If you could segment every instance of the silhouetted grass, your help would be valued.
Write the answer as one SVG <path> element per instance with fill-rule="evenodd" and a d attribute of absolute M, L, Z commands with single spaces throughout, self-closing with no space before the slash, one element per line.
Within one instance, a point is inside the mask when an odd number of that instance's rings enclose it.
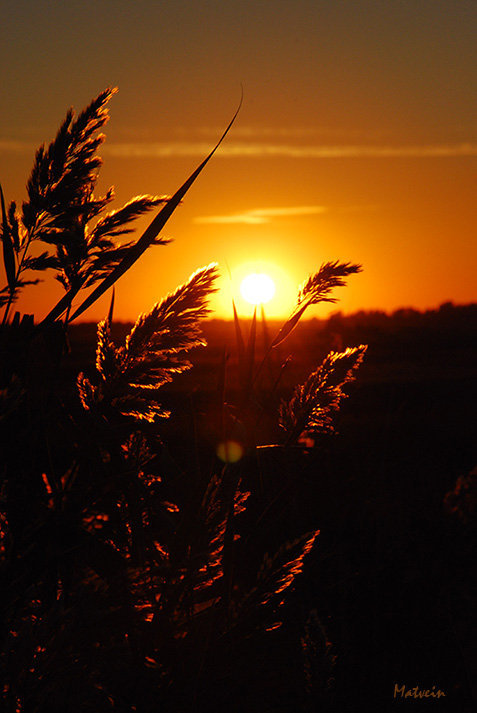
<path fill-rule="evenodd" d="M 320 556 L 316 544 L 320 526 L 328 543 L 334 532 L 328 505 L 338 496 L 328 481 L 328 501 L 311 507 L 310 486 L 332 451 L 329 440 L 346 390 L 363 358 L 365 346 L 324 353 L 300 385 L 282 389 L 289 359 L 282 351 L 309 305 L 333 300 L 332 291 L 361 268 L 340 262 L 326 263 L 304 283 L 291 316 L 270 336 L 270 326 L 254 318 L 247 326 L 234 314 L 235 344 L 211 362 L 215 377 L 205 399 L 198 388 L 172 400 L 167 387 L 190 368 L 195 348 L 206 346 L 200 322 L 208 315 L 207 300 L 214 289 L 215 265 L 203 268 L 141 316 L 131 328 L 114 325 L 113 297 L 108 315 L 97 327 L 96 364 L 85 364 L 79 377 L 72 378 L 67 328 L 150 247 L 166 243 L 158 233 L 216 149 L 204 160 L 172 198 L 137 197 L 115 212 L 103 214 L 114 195 L 94 196 L 100 162 L 96 153 L 104 137 L 98 133 L 107 120 L 106 104 L 114 92 L 107 90 L 76 117 L 70 110 L 51 144 L 38 150 L 21 213 L 2 196 L 2 235 L 6 285 L 0 294 L 5 311 L 1 333 L 0 415 L 4 456 L 1 468 L 1 659 L 4 711 L 302 711 L 333 705 L 328 689 L 335 659 L 317 600 L 327 612 L 329 599 L 326 588 L 316 596 L 296 598 L 296 577 Z M 26 273 L 53 270 L 66 293 L 39 325 L 33 315 L 10 314 L 20 291 L 36 283 Z M 159 212 L 141 237 L 118 246 L 117 237 L 130 233 L 132 220 L 158 206 Z M 29 249 L 34 241 L 42 243 L 45 251 L 33 258 Z M 337 462 L 345 463 L 347 455 L 336 451 Z M 75 311 L 71 301 L 78 295 L 82 301 Z M 341 561 L 330 547 L 332 561 Z M 345 518 L 335 507 L 334 518 Z"/>

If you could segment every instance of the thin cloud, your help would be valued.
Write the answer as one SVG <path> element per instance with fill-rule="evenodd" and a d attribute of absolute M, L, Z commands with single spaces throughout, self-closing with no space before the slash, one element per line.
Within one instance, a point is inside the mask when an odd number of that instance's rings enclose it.
<path fill-rule="evenodd" d="M 208 216 L 200 216 L 196 218 L 194 222 L 202 224 L 238 224 L 257 225 L 269 223 L 275 218 L 305 216 L 322 214 L 326 212 L 327 208 L 323 206 L 293 206 L 291 207 L 276 207 L 256 209 L 249 210 L 239 214 Z"/>
<path fill-rule="evenodd" d="M 344 139 L 356 138 L 365 139 L 375 139 L 383 136 L 383 132 L 364 132 L 359 129 L 321 126 L 307 127 L 236 126 L 233 130 L 235 138 L 252 140 L 295 139 L 314 139 L 328 137 Z M 194 133 L 199 137 L 206 137 L 211 140 L 221 135 L 224 127 L 217 126 L 183 127 L 174 127 L 173 132 L 176 136 L 186 137 L 190 138 Z"/>
<path fill-rule="evenodd" d="M 220 148 L 216 155 L 217 158 L 285 158 L 308 159 L 353 158 L 421 158 L 477 156 L 477 144 L 470 143 L 402 146 L 382 145 L 297 145 L 282 143 L 273 144 L 260 142 L 236 142 L 226 141 Z M 126 158 L 139 158 L 202 157 L 210 151 L 211 145 L 205 142 L 164 142 L 162 143 L 128 143 L 106 144 L 102 150 L 104 154 Z"/>
<path fill-rule="evenodd" d="M 339 140 L 344 141 L 384 141 L 384 137 L 389 134 L 381 130 L 365 131 L 359 128 L 322 126 L 291 126 L 287 127 L 267 126 L 238 125 L 233 128 L 233 139 L 258 142 L 267 141 L 271 143 L 294 140 L 307 140 L 314 144 Z M 224 126 L 177 126 L 171 127 L 156 126 L 152 129 L 144 127 L 140 128 L 122 127 L 117 135 L 123 136 L 125 141 L 135 141 L 152 142 L 159 135 L 167 137 L 167 141 L 185 142 L 202 141 L 215 141 L 223 132 Z"/>
<path fill-rule="evenodd" d="M 0 139 L 0 153 L 22 153 L 34 149 L 36 146 L 31 143 L 16 140 Z"/>
<path fill-rule="evenodd" d="M 353 158 L 436 158 L 477 156 L 477 144 L 471 142 L 455 144 L 409 145 L 404 146 L 388 145 L 327 145 L 319 144 L 299 145 L 288 143 L 248 142 L 235 142 L 227 140 L 216 154 L 216 158 L 279 158 L 312 159 Z M 177 141 L 168 141 L 164 142 L 142 142 L 106 143 L 101 150 L 102 154 L 122 158 L 203 158 L 212 148 L 211 143 L 204 141 L 193 142 Z M 36 143 L 5 139 L 0 139 L 0 153 L 21 153 L 36 149 Z"/>
<path fill-rule="evenodd" d="M 263 224 L 270 222 L 269 219 L 247 213 L 242 214 L 207 216 L 201 216 L 194 219 L 194 222 L 200 224 L 208 224 L 210 225 L 215 224 L 219 225 L 232 224 L 256 225 Z"/>

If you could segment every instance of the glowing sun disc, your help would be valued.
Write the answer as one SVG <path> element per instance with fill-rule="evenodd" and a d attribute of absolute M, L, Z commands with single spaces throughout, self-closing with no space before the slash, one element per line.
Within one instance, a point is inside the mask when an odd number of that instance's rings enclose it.
<path fill-rule="evenodd" d="M 255 305 L 268 303 L 274 296 L 276 290 L 275 283 L 269 275 L 262 273 L 253 273 L 246 276 L 241 282 L 240 291 L 243 298 L 248 302 Z"/>

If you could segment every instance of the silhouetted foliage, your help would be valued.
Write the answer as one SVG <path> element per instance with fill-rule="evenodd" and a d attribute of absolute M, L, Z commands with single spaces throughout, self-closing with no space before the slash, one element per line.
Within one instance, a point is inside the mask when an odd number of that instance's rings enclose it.
<path fill-rule="evenodd" d="M 329 262 L 305 283 L 292 316 L 279 331 L 260 365 L 255 362 L 256 320 L 245 340 L 238 317 L 236 323 L 241 376 L 240 392 L 234 404 L 225 401 L 226 359 L 219 370 L 217 439 L 224 445 L 222 461 L 208 444 L 194 445 L 187 472 L 177 464 L 165 444 L 160 423 L 170 414 L 161 401 L 160 387 L 190 367 L 190 350 L 205 345 L 199 323 L 207 314 L 207 299 L 214 289 L 215 265 L 204 268 L 138 319 L 120 347 L 112 336 L 113 302 L 108 317 L 98 325 L 95 371 L 79 374 L 76 392 L 64 377 L 68 358 L 67 325 L 123 274 L 148 246 L 166 243 L 157 233 L 212 153 L 171 199 L 139 197 L 107 215 L 100 216 L 113 197 L 112 190 L 99 199 L 93 194 L 100 162 L 96 152 L 104 138 L 97 133 L 107 120 L 106 105 L 114 91 L 106 90 L 76 117 L 69 111 L 53 143 L 38 150 L 21 215 L 12 201 L 6 209 L 2 195 L 2 236 L 7 284 L 1 294 L 5 311 L 1 334 L 0 417 L 4 458 L 1 465 L 1 665 L 4 711 L 143 711 L 304 709 L 309 696 L 317 696 L 326 686 L 332 660 L 324 632 L 313 609 L 298 626 L 287 625 L 285 599 L 318 535 L 318 529 L 293 537 L 272 553 L 257 546 L 256 563 L 239 563 L 239 548 L 244 535 L 241 523 L 257 484 L 250 476 L 257 459 L 256 417 L 264 407 L 259 382 L 271 353 L 288 336 L 308 305 L 332 300 L 329 293 L 359 266 Z M 330 355 L 282 407 L 281 424 L 288 432 L 288 443 L 331 427 L 331 418 L 366 349 L 361 347 Z M 67 293 L 39 325 L 32 316 L 9 313 L 19 291 L 32 282 L 22 278 L 25 271 L 53 270 Z M 140 240 L 117 246 L 116 237 L 130 232 L 130 224 L 138 215 L 165 203 Z M 99 285 L 70 316 L 73 297 L 99 281 Z M 49 247 L 36 258 L 29 253 L 34 240 Z M 283 660 L 289 657 L 300 662 L 284 676 Z M 194 439 L 184 433 L 184 446 L 190 449 Z M 262 459 L 275 447 L 263 443 Z"/>
<path fill-rule="evenodd" d="M 465 525 L 475 528 L 477 519 L 477 466 L 464 476 L 459 476 L 453 489 L 446 494 L 444 501 L 445 506 L 449 513 L 458 517 L 461 522 Z"/>

